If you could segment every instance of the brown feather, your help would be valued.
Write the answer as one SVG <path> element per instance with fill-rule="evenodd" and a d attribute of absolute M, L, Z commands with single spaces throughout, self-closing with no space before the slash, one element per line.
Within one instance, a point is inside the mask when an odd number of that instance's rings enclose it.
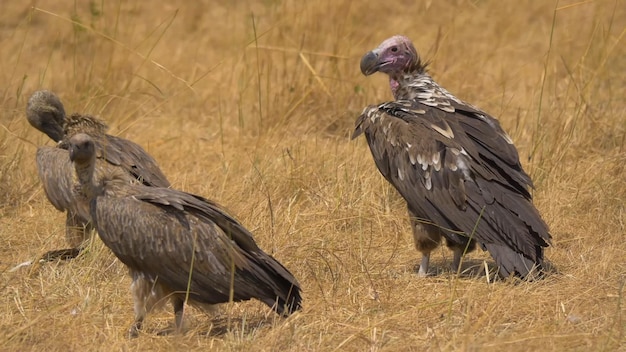
<path fill-rule="evenodd" d="M 70 139 L 69 146 L 83 194 L 91 204 L 90 211 L 100 238 L 124 264 L 128 266 L 133 277 L 133 286 L 136 320 L 130 330 L 131 335 L 135 336 L 152 304 L 152 299 L 146 295 L 155 294 L 171 298 L 175 308 L 177 327 L 181 325 L 183 302 L 187 296 L 193 302 L 203 305 L 209 305 L 227 302 L 231 299 L 235 301 L 258 299 L 282 314 L 290 314 L 302 308 L 299 284 L 290 272 L 276 260 L 258 247 L 251 233 L 217 204 L 195 195 L 167 188 L 149 187 L 142 184 L 128 182 L 128 176 L 109 164 L 103 163 L 106 167 L 97 168 L 96 145 L 92 138 L 85 134 L 77 134 Z M 145 289 L 151 283 L 156 290 L 147 294 Z"/>
<path fill-rule="evenodd" d="M 147 185 L 169 187 L 169 182 L 159 168 L 156 162 L 142 147 L 131 141 L 106 134 L 108 127 L 102 120 L 90 115 L 73 114 L 66 117 L 63 105 L 58 97 L 52 92 L 43 90 L 33 93 L 28 102 L 26 112 L 29 123 L 55 140 L 59 142 L 56 148 L 46 147 L 39 148 L 37 152 L 37 164 L 40 178 L 49 201 L 60 211 L 67 211 L 66 226 L 66 237 L 69 244 L 77 248 L 83 244 L 89 237 L 93 228 L 90 223 L 90 216 L 87 204 L 78 199 L 74 188 L 76 180 L 73 179 L 74 170 L 69 160 L 67 149 L 69 138 L 79 133 L 86 133 L 93 137 L 99 147 L 97 167 L 101 168 L 107 166 L 100 163 L 109 164 L 118 168 L 133 178 Z M 46 253 L 43 257 L 52 257 L 51 253 Z"/>
<path fill-rule="evenodd" d="M 489 250 L 499 267 L 502 277 L 513 273 L 525 278 L 543 263 L 543 247 L 548 246 L 551 238 L 547 226 L 533 205 L 528 188 L 533 186 L 531 180 L 522 168 L 517 151 L 510 137 L 505 133 L 496 119 L 477 108 L 457 98 L 435 82 L 429 75 L 412 42 L 406 36 L 396 35 L 385 40 L 376 48 L 363 55 L 360 65 L 362 74 L 370 75 L 378 71 L 387 74 L 395 101 L 367 107 L 358 119 L 353 137 L 365 134 L 378 169 L 406 200 L 412 217 L 422 219 L 439 227 L 417 226 L 413 220 L 413 227 L 416 244 L 422 240 L 443 235 L 454 246 L 462 245 L 459 233 L 477 239 L 485 249 Z M 423 254 L 419 274 L 426 275 L 431 247 L 418 245 Z M 455 249 L 455 265 L 460 259 L 460 250 Z"/>
<path fill-rule="evenodd" d="M 368 107 L 357 121 L 357 129 L 366 136 L 374 159 L 379 170 L 407 201 L 408 207 L 415 217 L 431 221 L 441 227 L 437 230 L 425 229 L 432 231 L 441 231 L 449 242 L 461 246 L 464 242 L 463 236 L 471 236 L 483 244 L 494 244 L 502 254 L 502 246 L 512 249 L 527 260 L 516 259 L 518 264 L 507 265 L 505 254 L 495 259 L 502 260 L 503 276 L 513 271 L 523 276 L 528 273 L 527 268 L 542 260 L 541 251 L 536 248 L 547 246 L 550 238 L 546 226 L 530 202 L 530 196 L 526 189 L 529 185 L 529 179 L 519 165 L 519 160 L 515 163 L 491 160 L 494 154 L 481 151 L 486 147 L 475 142 L 457 121 L 466 117 L 455 113 L 446 112 L 414 101 L 403 100 Z"/>

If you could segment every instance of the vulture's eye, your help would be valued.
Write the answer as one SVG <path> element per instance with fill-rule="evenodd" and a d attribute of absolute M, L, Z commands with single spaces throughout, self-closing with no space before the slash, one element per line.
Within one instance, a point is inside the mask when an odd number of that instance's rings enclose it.
<path fill-rule="evenodd" d="M 396 52 L 398 51 L 398 48 L 395 46 L 391 48 L 391 51 L 395 53 Z"/>

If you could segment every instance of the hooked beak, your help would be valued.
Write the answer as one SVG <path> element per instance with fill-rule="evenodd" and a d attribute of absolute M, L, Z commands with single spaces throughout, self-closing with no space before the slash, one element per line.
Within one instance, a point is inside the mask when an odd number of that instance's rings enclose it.
<path fill-rule="evenodd" d="M 362 58 L 360 64 L 360 68 L 362 73 L 366 76 L 370 75 L 378 71 L 380 67 L 378 54 L 374 51 L 368 51 Z"/>
<path fill-rule="evenodd" d="M 56 142 L 58 142 L 62 140 L 64 135 L 64 132 L 61 126 L 55 123 L 48 123 L 43 126 L 43 132 L 47 134 L 50 138 Z"/>
<path fill-rule="evenodd" d="M 69 149 L 69 155 L 70 161 L 74 162 L 76 157 L 75 147 L 74 146 L 70 146 Z"/>

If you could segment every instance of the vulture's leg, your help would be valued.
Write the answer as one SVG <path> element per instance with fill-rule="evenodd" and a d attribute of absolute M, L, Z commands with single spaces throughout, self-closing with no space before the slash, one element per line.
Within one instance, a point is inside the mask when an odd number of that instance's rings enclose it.
<path fill-rule="evenodd" d="M 462 257 L 463 255 L 472 251 L 476 248 L 475 240 L 466 239 L 461 243 L 457 243 L 447 240 L 447 245 L 453 252 L 453 262 L 451 267 L 454 272 L 458 271 L 460 266 Z"/>
<path fill-rule="evenodd" d="M 85 243 L 89 238 L 93 228 L 90 223 L 79 216 L 68 211 L 66 219 L 66 241 L 73 247 L 55 250 L 51 250 L 45 253 L 40 257 L 39 261 L 44 262 L 53 261 L 58 259 L 63 260 L 69 260 L 77 257 L 80 253 Z"/>
<path fill-rule="evenodd" d="M 455 273 L 456 272 L 458 271 L 461 263 L 461 259 L 463 255 L 463 249 L 459 247 L 454 247 L 453 250 L 453 256 L 452 269 Z"/>
<path fill-rule="evenodd" d="M 173 306 L 175 317 L 175 324 L 174 328 L 167 328 L 162 330 L 157 333 L 157 335 L 162 336 L 169 335 L 173 333 L 181 333 L 183 329 L 184 305 L 184 300 L 178 297 L 174 294 L 171 294 L 171 301 Z"/>
<path fill-rule="evenodd" d="M 76 248 L 80 248 L 90 238 L 93 227 L 88 219 L 85 219 L 81 216 L 68 210 L 66 220 L 66 240 L 72 247 Z"/>
<path fill-rule="evenodd" d="M 423 253 L 422 258 L 420 262 L 420 267 L 418 272 L 418 276 L 421 277 L 426 277 L 428 274 L 429 261 L 430 257 L 430 253 L 426 254 L 427 253 Z"/>
<path fill-rule="evenodd" d="M 183 327 L 184 305 L 184 300 L 180 299 L 174 295 L 173 295 L 171 299 L 172 304 L 174 309 L 175 317 L 175 324 L 174 328 L 166 328 L 157 332 L 157 335 L 161 336 L 165 336 L 174 333 L 181 333 Z M 150 311 L 150 309 L 147 310 Z"/>
<path fill-rule="evenodd" d="M 441 240 L 441 234 L 439 230 L 431 226 L 425 226 L 409 209 L 409 213 L 416 249 L 422 253 L 422 258 L 420 263 L 420 267 L 417 275 L 421 277 L 426 277 L 428 273 L 429 260 L 431 251 L 437 247 Z"/>
<path fill-rule="evenodd" d="M 131 276 L 133 280 L 131 284 L 131 292 L 133 297 L 134 305 L 135 320 L 129 329 L 129 338 L 134 338 L 138 336 L 139 332 L 142 328 L 143 322 L 148 312 L 151 299 L 152 282 L 150 280 L 146 280 L 141 273 L 135 272 L 131 270 Z"/>
<path fill-rule="evenodd" d="M 177 333 L 183 332 L 182 331 L 183 326 L 184 308 L 184 300 L 177 297 L 174 297 L 172 300 L 175 316 L 175 328 Z"/>

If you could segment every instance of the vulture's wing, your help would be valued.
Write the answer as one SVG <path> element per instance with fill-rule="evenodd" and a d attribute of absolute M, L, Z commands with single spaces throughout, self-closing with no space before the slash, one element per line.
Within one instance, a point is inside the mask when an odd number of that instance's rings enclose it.
<path fill-rule="evenodd" d="M 104 138 L 94 138 L 97 145 L 98 157 L 106 159 L 111 164 L 122 167 L 124 169 L 147 186 L 162 187 L 166 188 L 171 185 L 160 169 L 156 161 L 139 145 L 129 140 L 114 136 L 109 135 L 105 135 Z"/>
<path fill-rule="evenodd" d="M 159 189 L 153 189 L 146 187 L 136 187 L 140 192 L 133 194 L 134 198 L 150 203 L 161 206 L 165 206 L 190 213 L 198 217 L 214 223 L 224 231 L 239 247 L 248 252 L 261 251 L 250 232 L 216 203 L 202 197 L 181 191 L 158 188 Z"/>
<path fill-rule="evenodd" d="M 99 197 L 92 204 L 92 211 L 98 231 L 103 241 L 116 255 L 123 262 L 131 268 L 157 278 L 174 290 L 183 292 L 187 290 L 189 282 L 190 297 L 197 301 L 212 304 L 228 302 L 231 286 L 234 287 L 234 301 L 256 298 L 271 306 L 277 304 L 275 308 L 280 314 L 288 305 L 287 312 L 293 312 L 300 307 L 300 295 L 297 281 L 279 262 L 259 249 L 251 235 L 243 226 L 215 205 L 193 195 L 170 189 L 136 186 L 132 196 L 122 197 Z"/>
<path fill-rule="evenodd" d="M 39 177 L 43 185 L 45 193 L 49 201 L 60 211 L 65 211 L 72 208 L 74 201 L 75 194 L 73 190 L 74 178 L 74 168 L 69 158 L 69 154 L 67 150 L 45 146 L 37 148 L 36 159 Z"/>
<path fill-rule="evenodd" d="M 527 177 L 521 170 L 521 176 L 508 175 L 519 163 L 515 149 L 505 149 L 502 154 L 491 146 L 476 140 L 485 136 L 494 138 L 485 143 L 502 144 L 497 136 L 481 127 L 471 133 L 466 133 L 459 120 L 468 116 L 460 116 L 453 110 L 447 111 L 412 100 L 392 102 L 366 108 L 358 120 L 353 138 L 364 132 L 377 166 L 380 171 L 405 199 L 412 211 L 442 227 L 446 237 L 454 239 L 458 232 L 473 236 L 494 256 L 504 275 L 516 271 L 524 275 L 535 263 L 542 260 L 542 247 L 546 246 L 549 238 L 547 227 L 530 201 L 528 191 L 524 189 Z M 466 126 L 474 123 L 465 121 Z"/>
<path fill-rule="evenodd" d="M 479 157 L 491 166 L 491 169 L 498 172 L 499 177 L 509 185 L 529 199 L 531 198 L 528 188 L 533 186 L 531 178 L 526 174 L 521 165 L 518 153 L 511 138 L 502 128 L 497 119 L 478 109 L 466 103 L 459 104 L 451 101 L 451 104 L 455 110 L 455 115 L 456 120 L 467 136 L 476 147 Z"/>
<path fill-rule="evenodd" d="M 162 187 L 168 188 L 171 185 L 158 166 L 155 160 L 139 145 L 129 140 L 106 134 L 108 127 L 104 121 L 92 115 L 76 113 L 66 117 L 64 127 L 65 138 L 61 144 L 61 148 L 68 148 L 68 141 L 75 135 L 79 133 L 84 133 L 92 137 L 96 145 L 97 154 L 98 158 L 103 159 L 113 165 L 120 167 L 147 186 Z"/>
<path fill-rule="evenodd" d="M 52 147 L 43 146 L 37 149 L 36 158 L 39 176 L 46 195 L 51 204 L 60 211 L 66 211 L 66 238 L 70 245 L 77 247 L 86 239 L 85 235 L 90 233 L 91 229 L 89 209 L 88 201 L 74 188 L 78 185 L 74 173 L 74 168 L 69 158 L 68 150 Z M 54 252 L 44 254 L 44 257 L 55 257 Z M 61 253 L 61 251 L 55 251 Z"/>

